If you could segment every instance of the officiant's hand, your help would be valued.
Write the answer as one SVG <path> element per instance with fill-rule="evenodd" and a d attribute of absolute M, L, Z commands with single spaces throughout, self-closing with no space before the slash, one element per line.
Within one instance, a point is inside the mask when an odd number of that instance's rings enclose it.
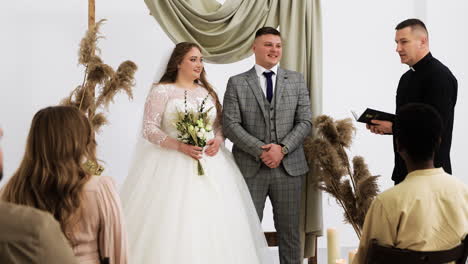
<path fill-rule="evenodd" d="M 379 134 L 392 134 L 392 129 L 393 123 L 389 121 L 375 120 L 371 120 L 371 122 L 373 125 L 366 124 L 366 128 L 370 130 L 372 133 Z"/>
<path fill-rule="evenodd" d="M 283 148 L 279 145 L 275 144 L 268 144 L 261 147 L 264 150 L 260 156 L 261 159 L 264 164 L 271 168 L 277 168 L 280 164 L 282 160 L 284 157 L 284 155 L 281 150 Z"/>
<path fill-rule="evenodd" d="M 206 147 L 205 152 L 208 156 L 212 156 L 216 155 L 219 150 L 219 147 L 221 143 L 221 140 L 218 138 L 214 138 L 210 140 L 206 143 L 207 149 Z"/>
<path fill-rule="evenodd" d="M 178 149 L 181 152 L 197 160 L 202 158 L 202 151 L 203 149 L 200 147 L 182 143 L 180 143 Z"/>

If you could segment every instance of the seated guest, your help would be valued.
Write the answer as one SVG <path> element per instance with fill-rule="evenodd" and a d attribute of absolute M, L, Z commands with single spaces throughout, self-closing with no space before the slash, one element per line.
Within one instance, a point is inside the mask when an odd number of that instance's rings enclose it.
<path fill-rule="evenodd" d="M 77 263 L 71 247 L 61 231 L 59 223 L 50 214 L 30 207 L 17 205 L 5 202 L 0 200 L 0 263 L 21 263 L 44 264 L 72 264 Z M 2 151 L 0 147 L 0 181 L 3 175 L 3 160 Z M 3 134 L 1 127 L 0 129 L 0 140 Z"/>
<path fill-rule="evenodd" d="M 442 121 L 436 110 L 430 106 L 416 103 L 405 105 L 397 114 L 394 129 L 398 152 L 404 160 L 409 171 L 403 182 L 377 196 L 367 213 L 358 252 L 352 263 L 359 264 L 365 263 L 368 247 L 371 239 L 377 239 L 380 245 L 418 251 L 437 251 L 451 249 L 459 244 L 468 231 L 468 186 L 455 177 L 449 175 L 441 168 L 434 168 L 434 154 L 441 141 L 442 129 Z"/>
<path fill-rule="evenodd" d="M 24 156 L 20 166 L 6 185 L 2 194 L 3 199 L 12 203 L 31 206 L 44 211 L 50 212 L 60 224 L 61 228 L 72 247 L 79 264 L 98 264 L 101 260 L 108 259 L 111 264 L 118 264 L 127 263 L 127 254 L 126 233 L 123 226 L 121 211 L 121 204 L 113 181 L 110 177 L 96 176 L 89 169 L 89 164 L 97 164 L 95 153 L 96 149 L 94 133 L 86 116 L 76 108 L 65 106 L 56 106 L 42 109 L 34 116 L 29 133 Z"/>

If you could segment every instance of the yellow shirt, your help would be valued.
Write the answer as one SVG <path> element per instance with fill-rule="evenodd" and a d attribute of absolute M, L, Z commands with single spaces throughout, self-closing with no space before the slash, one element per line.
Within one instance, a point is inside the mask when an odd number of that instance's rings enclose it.
<path fill-rule="evenodd" d="M 375 238 L 382 245 L 419 251 L 434 251 L 450 249 L 459 244 L 464 236 L 468 231 L 468 186 L 455 177 L 445 173 L 442 168 L 418 170 L 409 173 L 404 181 L 377 196 L 370 207 L 367 213 L 357 254 L 352 264 L 364 264 L 370 240 Z"/>

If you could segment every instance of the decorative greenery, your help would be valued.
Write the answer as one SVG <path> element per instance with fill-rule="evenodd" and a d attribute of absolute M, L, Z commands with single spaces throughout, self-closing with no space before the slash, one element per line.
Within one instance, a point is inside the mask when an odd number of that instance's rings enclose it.
<path fill-rule="evenodd" d="M 350 118 L 346 119 L 335 121 L 330 117 L 325 115 L 321 115 L 316 118 L 313 123 L 317 131 L 317 136 L 308 138 L 305 143 L 305 149 L 308 159 L 309 164 L 317 166 L 320 175 L 319 175 L 317 184 L 320 189 L 330 194 L 344 210 L 344 216 L 345 222 L 351 223 L 359 239 L 361 237 L 362 229 L 367 211 L 372 201 L 379 192 L 377 181 L 378 176 L 372 176 L 369 171 L 363 157 L 357 156 L 352 159 L 352 168 L 346 150 L 349 150 L 356 130 Z"/>
<path fill-rule="evenodd" d="M 100 26 L 106 21 L 103 19 L 98 22 L 87 31 L 80 44 L 78 63 L 86 67 L 82 84 L 77 86 L 69 95 L 60 102 L 63 105 L 75 106 L 85 113 L 89 119 L 93 127 L 94 131 L 98 132 L 101 126 L 107 123 L 107 118 L 103 112 L 96 112 L 101 108 L 107 108 L 114 97 L 120 91 L 124 91 L 130 99 L 133 99 L 132 89 L 134 85 L 134 75 L 137 69 L 137 65 L 131 61 L 125 61 L 120 64 L 116 71 L 110 66 L 104 63 L 99 56 L 100 50 L 97 46 L 98 40 L 104 37 L 99 32 Z"/>

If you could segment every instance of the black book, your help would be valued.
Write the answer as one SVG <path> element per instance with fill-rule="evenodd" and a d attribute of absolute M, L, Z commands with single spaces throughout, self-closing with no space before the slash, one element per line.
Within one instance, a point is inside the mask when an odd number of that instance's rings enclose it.
<path fill-rule="evenodd" d="M 369 108 L 367 108 L 358 118 L 358 115 L 353 111 L 351 111 L 356 121 L 372 125 L 371 120 L 380 120 L 394 122 L 395 120 L 396 115 L 389 113 L 376 110 Z"/>

